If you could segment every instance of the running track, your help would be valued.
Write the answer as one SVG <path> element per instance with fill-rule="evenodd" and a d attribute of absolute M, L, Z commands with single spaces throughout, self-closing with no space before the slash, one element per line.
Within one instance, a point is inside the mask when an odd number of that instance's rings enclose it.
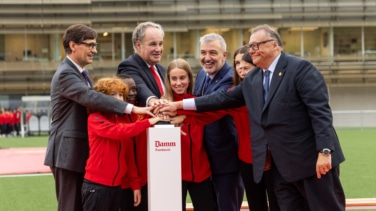
<path fill-rule="evenodd" d="M 0 175 L 30 174 L 43 173 L 50 173 L 50 168 L 44 165 L 44 160 L 46 148 L 0 148 Z M 346 210 L 376 209 L 376 199 L 347 199 L 347 206 Z M 244 211 L 248 210 L 247 207 L 246 202 L 244 202 L 244 205 L 240 211 Z M 192 211 L 192 205 L 188 203 L 187 207 L 187 211 Z M 369 206 L 363 206 L 367 204 Z"/>
<path fill-rule="evenodd" d="M 45 147 L 41 148 L 0 148 L 0 175 L 18 174 L 41 173 L 49 173 L 50 171 L 49 167 L 43 165 L 44 161 L 45 154 L 46 148 Z"/>

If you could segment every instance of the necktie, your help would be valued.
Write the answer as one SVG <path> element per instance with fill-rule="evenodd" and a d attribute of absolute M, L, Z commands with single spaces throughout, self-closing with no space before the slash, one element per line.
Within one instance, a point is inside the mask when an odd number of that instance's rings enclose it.
<path fill-rule="evenodd" d="M 209 84 L 211 80 L 212 79 L 208 76 L 207 75 L 205 81 L 202 91 L 202 95 L 205 95 L 205 91 L 206 91 Z"/>
<path fill-rule="evenodd" d="M 264 82 L 263 86 L 264 90 L 264 103 L 265 103 L 268 97 L 269 89 L 270 73 L 269 69 L 268 71 L 267 69 L 264 74 Z"/>
<path fill-rule="evenodd" d="M 84 77 L 88 86 L 90 86 L 89 78 L 86 71 L 87 70 L 83 70 L 82 74 Z"/>
<path fill-rule="evenodd" d="M 150 66 L 150 70 L 158 86 L 161 96 L 165 95 L 164 94 L 163 86 L 162 85 L 161 80 L 156 71 L 155 70 L 154 66 Z"/>

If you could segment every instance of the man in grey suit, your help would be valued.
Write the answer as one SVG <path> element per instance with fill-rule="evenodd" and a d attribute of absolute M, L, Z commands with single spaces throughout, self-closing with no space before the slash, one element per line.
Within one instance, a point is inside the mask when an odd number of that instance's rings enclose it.
<path fill-rule="evenodd" d="M 246 105 L 249 113 L 252 141 L 254 178 L 257 183 L 261 180 L 265 167 L 271 168 L 274 182 L 274 188 L 281 210 L 286 211 L 296 210 L 301 211 L 312 210 L 310 211 L 322 210 L 341 211 L 345 210 L 345 195 L 339 177 L 339 164 L 345 160 L 336 134 L 332 124 L 332 114 L 329 104 L 327 88 L 323 77 L 315 67 L 307 61 L 287 54 L 282 51 L 282 42 L 278 32 L 268 25 L 260 25 L 253 29 L 249 43 L 251 57 L 257 68 L 250 72 L 239 86 L 230 91 L 197 98 L 176 103 L 171 103 L 161 111 L 171 111 L 177 108 L 194 109 L 205 111 L 236 107 Z"/>
<path fill-rule="evenodd" d="M 70 26 L 66 30 L 63 39 L 63 45 L 67 56 L 60 64 L 52 79 L 51 86 L 51 104 L 52 108 L 50 136 L 48 142 L 44 164 L 50 167 L 55 180 L 55 185 L 59 211 L 77 211 L 82 210 L 81 197 L 81 186 L 83 181 L 84 171 L 89 150 L 88 144 L 87 123 L 87 109 L 119 114 L 120 115 L 131 112 L 138 113 L 147 113 L 151 115 L 150 108 L 140 108 L 95 91 L 91 88 L 92 84 L 91 80 L 86 70 L 84 69 L 86 65 L 92 63 L 94 54 L 97 53 L 96 48 L 97 45 L 96 40 L 97 35 L 96 31 L 84 25 L 78 24 Z"/>

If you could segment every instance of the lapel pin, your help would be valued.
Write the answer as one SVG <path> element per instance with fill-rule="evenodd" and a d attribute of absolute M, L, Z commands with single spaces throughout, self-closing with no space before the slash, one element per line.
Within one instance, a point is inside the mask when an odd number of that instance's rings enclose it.
<path fill-rule="evenodd" d="M 282 76 L 282 72 L 280 72 L 279 71 L 278 76 Z"/>

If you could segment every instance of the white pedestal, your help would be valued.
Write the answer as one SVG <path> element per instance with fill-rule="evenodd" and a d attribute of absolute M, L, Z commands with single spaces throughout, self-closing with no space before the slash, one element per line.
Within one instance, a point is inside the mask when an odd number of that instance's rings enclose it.
<path fill-rule="evenodd" d="M 182 209 L 181 178 L 181 154 L 180 131 L 180 127 L 175 127 L 172 125 L 156 125 L 153 127 L 148 129 L 148 204 L 148 211 L 177 211 Z"/>

